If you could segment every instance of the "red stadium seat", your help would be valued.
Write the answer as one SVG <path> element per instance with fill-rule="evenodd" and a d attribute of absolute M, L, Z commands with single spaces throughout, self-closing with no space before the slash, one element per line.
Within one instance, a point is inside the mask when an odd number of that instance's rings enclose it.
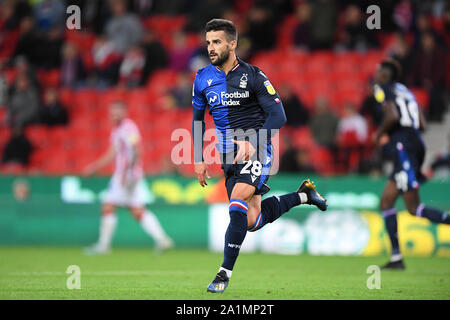
<path fill-rule="evenodd" d="M 58 87 L 60 84 L 60 72 L 59 68 L 54 70 L 48 70 L 50 71 L 44 70 L 40 70 L 37 72 L 37 76 L 40 83 L 44 88 L 49 87 Z"/>
<path fill-rule="evenodd" d="M 147 88 L 158 94 L 160 94 L 164 93 L 168 90 L 176 85 L 177 78 L 178 74 L 174 71 L 170 70 L 162 70 L 160 71 L 156 71 L 150 78 L 147 85 Z"/>
<path fill-rule="evenodd" d="M 26 135 L 32 144 L 34 146 L 38 148 L 46 148 L 49 144 L 49 129 L 43 126 L 39 125 L 34 125 L 26 127 L 25 132 Z"/>
<path fill-rule="evenodd" d="M 411 91 L 414 95 L 416 99 L 418 104 L 422 110 L 426 110 L 428 107 L 429 100 L 429 96 L 427 90 L 422 88 L 410 88 Z"/>
<path fill-rule="evenodd" d="M 309 128 L 310 127 L 299 127 L 301 128 L 293 129 L 295 130 L 291 133 L 292 137 L 292 140 L 294 147 L 301 149 L 306 149 L 310 150 L 316 147 L 316 143 L 313 137 Z"/>
<path fill-rule="evenodd" d="M 96 40 L 96 36 L 95 34 L 84 31 L 70 30 L 66 30 L 65 34 L 66 40 L 66 41 L 71 42 L 77 45 L 78 48 L 81 53 L 90 52 L 91 52 L 93 46 Z"/>
<path fill-rule="evenodd" d="M 71 111 L 78 112 L 89 112 L 89 111 L 97 108 L 98 104 L 98 93 L 94 90 L 79 90 L 81 91 L 74 92 L 73 95 L 73 101 L 71 105 Z"/>
<path fill-rule="evenodd" d="M 361 61 L 360 66 L 360 70 L 366 77 L 375 73 L 376 67 L 385 57 L 385 55 L 382 51 L 378 50 L 374 50 L 366 53 Z"/>
<path fill-rule="evenodd" d="M 316 170 L 322 174 L 331 174 L 334 172 L 333 157 L 332 153 L 326 148 L 324 147 L 320 147 L 316 148 L 313 148 L 310 152 L 309 157 L 314 160 L 313 164 Z"/>

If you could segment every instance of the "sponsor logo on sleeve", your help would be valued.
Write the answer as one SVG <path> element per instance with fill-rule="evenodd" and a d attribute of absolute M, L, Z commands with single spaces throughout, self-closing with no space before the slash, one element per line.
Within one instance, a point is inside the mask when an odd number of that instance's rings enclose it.
<path fill-rule="evenodd" d="M 276 92 L 274 88 L 270 82 L 269 80 L 268 80 L 264 82 L 264 84 L 269 94 L 274 95 L 276 94 Z"/>

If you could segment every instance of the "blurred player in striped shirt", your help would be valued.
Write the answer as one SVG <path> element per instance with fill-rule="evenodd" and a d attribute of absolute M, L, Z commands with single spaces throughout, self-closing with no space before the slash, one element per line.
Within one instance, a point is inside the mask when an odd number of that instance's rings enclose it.
<path fill-rule="evenodd" d="M 121 101 L 114 101 L 110 106 L 110 117 L 114 126 L 110 138 L 110 146 L 107 152 L 96 161 L 89 165 L 85 170 L 85 175 L 92 175 L 115 159 L 115 169 L 108 188 L 106 195 L 103 200 L 99 239 L 97 243 L 85 249 L 87 254 L 105 254 L 110 251 L 112 239 L 114 234 L 117 223 L 116 210 L 117 207 L 126 207 L 140 223 L 145 232 L 155 240 L 156 244 L 156 249 L 160 251 L 168 249 L 173 246 L 173 242 L 169 236 L 165 233 L 156 217 L 150 210 L 145 208 L 145 189 L 144 174 L 140 157 L 141 136 L 138 128 L 134 122 L 127 117 L 127 107 L 125 103 Z"/>

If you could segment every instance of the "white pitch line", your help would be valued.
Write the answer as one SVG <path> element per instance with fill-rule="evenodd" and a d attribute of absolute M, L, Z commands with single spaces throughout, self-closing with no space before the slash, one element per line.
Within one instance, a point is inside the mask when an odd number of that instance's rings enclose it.
<path fill-rule="evenodd" d="M 166 270 L 167 271 L 157 270 L 153 271 L 149 270 L 145 271 L 133 271 L 129 270 L 113 271 L 90 271 L 84 272 L 81 270 L 81 275 L 104 276 L 142 276 L 165 275 L 181 275 L 187 272 L 179 270 L 170 271 Z M 39 272 L 11 272 L 6 274 L 10 276 L 57 276 L 68 275 L 64 272 L 52 271 L 43 271 Z M 196 273 L 203 273 L 203 271 L 193 271 Z M 193 274 L 192 270 L 188 273 Z"/>

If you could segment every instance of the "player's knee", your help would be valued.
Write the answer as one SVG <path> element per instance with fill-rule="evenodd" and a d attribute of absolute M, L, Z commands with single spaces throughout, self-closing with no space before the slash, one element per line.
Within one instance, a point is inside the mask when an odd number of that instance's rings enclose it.
<path fill-rule="evenodd" d="M 101 210 L 101 212 L 103 215 L 114 214 L 115 210 L 115 207 L 113 205 L 109 204 L 103 204 Z"/>
<path fill-rule="evenodd" d="M 255 187 L 253 186 L 242 183 L 237 183 L 233 189 L 230 199 L 237 199 L 246 203 L 250 203 L 254 194 L 255 190 Z"/>
<path fill-rule="evenodd" d="M 414 216 L 416 216 L 417 212 L 417 210 L 418 206 L 411 205 L 407 205 L 407 209 L 410 214 Z"/>
<path fill-rule="evenodd" d="M 382 198 L 380 201 L 379 208 L 382 211 L 384 211 L 392 208 L 393 206 L 393 205 L 392 201 L 387 200 Z"/>
<path fill-rule="evenodd" d="M 140 221 L 141 220 L 144 213 L 144 209 L 140 208 L 129 208 L 130 211 L 134 218 L 138 221 Z"/>

